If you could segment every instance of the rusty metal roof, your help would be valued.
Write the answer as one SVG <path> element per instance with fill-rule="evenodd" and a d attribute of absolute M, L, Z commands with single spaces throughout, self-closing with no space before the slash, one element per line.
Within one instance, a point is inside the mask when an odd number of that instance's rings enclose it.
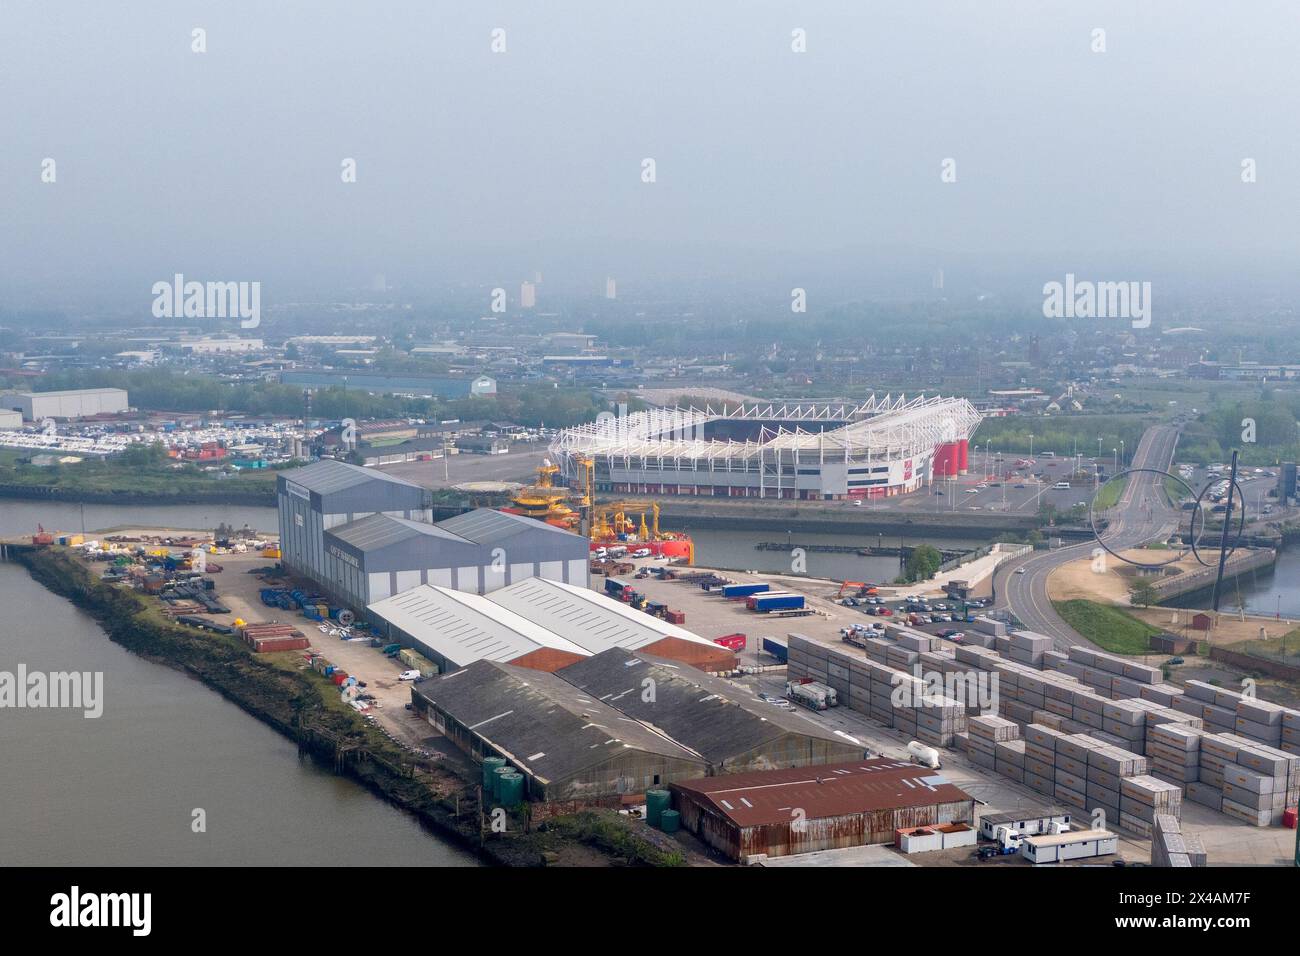
<path fill-rule="evenodd" d="M 885 810 L 967 801 L 974 799 L 938 773 L 900 759 L 875 758 L 855 762 L 714 776 L 672 784 L 672 788 L 683 791 L 702 803 L 709 805 L 740 828 L 790 823 L 799 809 L 808 820 Z"/>

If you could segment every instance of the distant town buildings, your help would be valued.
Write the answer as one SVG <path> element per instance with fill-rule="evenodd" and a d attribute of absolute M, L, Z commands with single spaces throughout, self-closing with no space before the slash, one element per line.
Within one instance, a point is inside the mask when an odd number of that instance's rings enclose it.
<path fill-rule="evenodd" d="M 455 399 L 478 395 L 495 395 L 497 391 L 496 379 L 488 376 L 442 377 L 432 376 L 406 376 L 334 369 L 336 370 L 287 370 L 280 373 L 280 383 L 314 389 L 335 387 L 377 394 L 397 394 L 431 398 Z"/>

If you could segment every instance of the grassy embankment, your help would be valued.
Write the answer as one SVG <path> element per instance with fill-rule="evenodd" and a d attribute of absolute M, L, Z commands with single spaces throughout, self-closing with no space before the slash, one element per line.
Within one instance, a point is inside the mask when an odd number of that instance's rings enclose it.
<path fill-rule="evenodd" d="M 173 622 L 163 614 L 157 602 L 125 588 L 103 582 L 63 548 L 20 551 L 16 556 L 35 580 L 94 616 L 112 641 L 152 661 L 185 671 L 246 711 L 296 741 L 315 756 L 330 763 L 390 802 L 412 813 L 426 825 L 499 864 L 523 866 L 542 865 L 545 853 L 572 841 L 594 848 L 614 862 L 632 865 L 681 865 L 681 855 L 662 850 L 634 832 L 633 824 L 611 811 L 589 811 L 558 818 L 535 831 L 525 825 L 526 807 L 512 812 L 506 834 L 489 834 L 480 829 L 476 781 L 462 779 L 446 769 L 412 767 L 408 753 L 342 701 L 333 683 L 302 664 L 301 652 L 254 655 L 238 638 L 190 628 Z"/>
<path fill-rule="evenodd" d="M 1162 631 L 1121 610 L 1084 599 L 1053 602 L 1055 609 L 1068 624 L 1086 638 L 1108 652 L 1119 654 L 1138 655 L 1149 653 L 1149 639 Z"/>

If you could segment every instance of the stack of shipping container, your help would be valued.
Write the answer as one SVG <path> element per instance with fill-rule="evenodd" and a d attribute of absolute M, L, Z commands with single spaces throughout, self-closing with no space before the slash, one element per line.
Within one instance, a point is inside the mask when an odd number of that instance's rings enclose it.
<path fill-rule="evenodd" d="M 1186 868 L 1186 867 L 1203 867 L 1207 865 L 1207 855 L 1200 839 L 1192 835 L 1182 833 L 1181 824 L 1178 818 L 1165 814 L 1156 814 L 1152 835 L 1151 866 Z"/>
<path fill-rule="evenodd" d="M 903 665 L 896 668 L 884 662 L 887 642 L 876 639 L 868 641 L 867 658 L 792 633 L 788 635 L 788 675 L 791 680 L 808 679 L 826 684 L 837 692 L 840 702 L 870 718 L 931 746 L 951 746 L 955 735 L 965 730 L 966 712 L 962 704 L 937 692 L 923 680 L 902 668 L 920 661 L 920 651 L 895 648 L 903 657 L 892 656 Z"/>

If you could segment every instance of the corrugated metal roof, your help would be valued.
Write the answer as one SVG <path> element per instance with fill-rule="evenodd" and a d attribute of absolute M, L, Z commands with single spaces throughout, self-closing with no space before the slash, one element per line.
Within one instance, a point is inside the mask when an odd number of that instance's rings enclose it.
<path fill-rule="evenodd" d="M 935 773 L 903 760 L 878 758 L 848 763 L 723 775 L 673 784 L 678 789 L 689 792 L 740 827 L 789 824 L 799 809 L 808 820 L 876 811 L 969 801 L 973 798 Z"/>
<path fill-rule="evenodd" d="M 357 486 L 372 481 L 387 482 L 413 488 L 421 488 L 417 484 L 380 472 L 332 459 L 322 459 L 311 464 L 281 473 L 285 479 L 310 490 L 323 494 Z"/>
<path fill-rule="evenodd" d="M 499 604 L 566 636 L 595 654 L 611 649 L 636 650 L 669 636 L 717 649 L 719 645 L 690 631 L 636 610 L 597 591 L 543 578 L 528 578 L 492 592 L 488 597 L 492 602 Z"/>
<path fill-rule="evenodd" d="M 472 543 L 436 525 L 382 514 L 373 514 L 349 523 L 329 529 L 329 534 L 361 550 L 379 549 L 409 539 L 419 537 L 433 537 L 461 544 Z"/>
<path fill-rule="evenodd" d="M 439 527 L 478 544 L 494 544 L 524 533 L 550 533 L 574 537 L 573 533 L 532 518 L 489 509 L 477 509 L 437 522 Z"/>
<path fill-rule="evenodd" d="M 505 609 L 493 605 L 480 596 L 429 585 L 421 585 L 370 605 L 369 610 L 426 645 L 457 666 L 464 667 L 479 660 L 507 662 L 544 647 L 565 651 L 580 656 L 588 654 L 584 649 Z"/>
<path fill-rule="evenodd" d="M 481 660 L 464 669 L 415 685 L 412 692 L 430 701 L 507 757 L 511 763 L 545 783 L 563 780 L 591 766 L 634 749 L 704 766 L 699 756 L 549 674 Z"/>
<path fill-rule="evenodd" d="M 801 713 L 784 710 L 757 699 L 744 687 L 684 665 L 640 652 L 630 653 L 615 648 L 558 669 L 555 675 L 635 718 L 657 728 L 702 755 L 717 767 L 793 734 L 841 746 L 841 758 L 863 753 L 868 748 L 859 740 L 842 732 L 830 730 Z M 651 696 L 644 693 L 650 685 L 655 689 Z"/>

